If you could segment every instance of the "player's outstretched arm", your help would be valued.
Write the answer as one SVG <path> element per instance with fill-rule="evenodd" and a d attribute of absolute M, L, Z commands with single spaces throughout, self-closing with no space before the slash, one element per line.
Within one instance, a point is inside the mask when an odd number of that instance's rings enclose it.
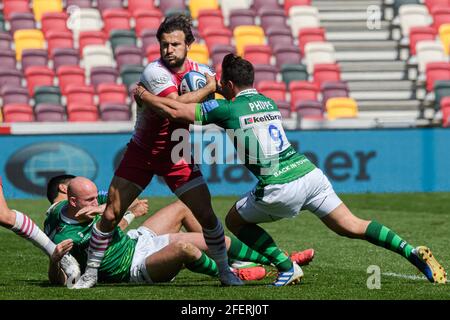
<path fill-rule="evenodd" d="M 150 93 L 144 86 L 139 85 L 134 89 L 133 93 L 136 100 L 140 105 L 151 108 L 156 112 L 162 116 L 171 120 L 175 121 L 193 123 L 195 120 L 195 111 L 196 105 L 195 103 L 185 104 L 169 98 L 159 97 Z"/>

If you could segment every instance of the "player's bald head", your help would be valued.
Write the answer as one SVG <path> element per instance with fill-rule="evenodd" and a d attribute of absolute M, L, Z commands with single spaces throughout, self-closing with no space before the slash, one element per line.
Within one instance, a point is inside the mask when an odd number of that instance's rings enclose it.
<path fill-rule="evenodd" d="M 73 179 L 69 182 L 68 189 L 68 197 L 72 196 L 77 197 L 94 192 L 96 193 L 97 192 L 97 188 L 95 184 L 90 179 L 83 177 L 77 177 Z"/>

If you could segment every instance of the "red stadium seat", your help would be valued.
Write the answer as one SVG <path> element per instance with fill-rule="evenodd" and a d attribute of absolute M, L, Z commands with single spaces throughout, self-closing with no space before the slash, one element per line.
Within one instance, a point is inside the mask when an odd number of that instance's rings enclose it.
<path fill-rule="evenodd" d="M 429 62 L 431 63 L 427 63 L 425 72 L 426 78 L 426 88 L 427 92 L 432 92 L 434 87 L 434 82 L 437 80 L 450 80 L 450 63 L 444 62 Z"/>
<path fill-rule="evenodd" d="M 136 32 L 137 36 L 142 37 L 142 30 L 153 29 L 157 29 L 161 23 L 163 16 L 160 10 L 156 8 L 152 9 L 138 9 L 134 11 L 134 17 L 136 26 L 135 27 Z"/>
<path fill-rule="evenodd" d="M 434 7 L 450 7 L 450 0 L 425 0 L 424 2 L 427 7 L 429 12 L 431 12 Z"/>
<path fill-rule="evenodd" d="M 248 45 L 244 47 L 244 58 L 249 61 L 253 64 L 270 64 L 270 62 L 272 54 L 271 48 L 267 45 Z"/>
<path fill-rule="evenodd" d="M 288 15 L 289 17 L 289 9 L 293 6 L 310 6 L 311 4 L 311 0 L 284 0 L 284 9 L 287 17 Z"/>
<path fill-rule="evenodd" d="M 67 104 L 67 108 L 68 120 L 70 122 L 95 122 L 99 120 L 99 116 L 97 107 L 95 105 L 91 105 L 78 103 Z"/>
<path fill-rule="evenodd" d="M 325 29 L 323 28 L 301 28 L 299 32 L 299 47 L 302 54 L 304 54 L 304 48 L 307 43 L 315 41 L 316 42 L 324 42 L 326 41 L 325 34 Z"/>
<path fill-rule="evenodd" d="M 8 123 L 15 122 L 33 122 L 34 120 L 34 115 L 33 110 L 31 106 L 27 104 L 9 104 L 4 106 L 3 107 L 3 121 Z"/>
<path fill-rule="evenodd" d="M 442 113 L 443 127 L 450 127 L 450 97 L 443 97 L 440 104 Z"/>
<path fill-rule="evenodd" d="M 27 0 L 9 0 L 7 1 L 2 1 L 3 3 L 3 14 L 4 12 L 5 19 L 9 21 L 11 17 L 10 18 L 11 13 L 27 13 L 31 12 L 30 6 L 30 2 Z"/>
<path fill-rule="evenodd" d="M 126 104 L 127 97 L 128 95 L 126 87 L 121 84 L 105 83 L 103 84 L 99 84 L 97 88 L 97 90 L 99 98 L 99 102 L 100 104 L 109 102 Z"/>
<path fill-rule="evenodd" d="M 59 31 L 57 32 L 66 31 L 70 31 L 67 27 L 67 21 L 68 17 L 66 13 L 64 12 L 46 12 L 42 14 L 41 27 L 42 31 L 44 34 L 45 38 L 47 38 L 47 33 L 50 31 Z"/>
<path fill-rule="evenodd" d="M 160 48 L 159 44 L 150 44 L 146 49 L 146 57 L 149 63 L 150 62 L 160 58 Z"/>
<path fill-rule="evenodd" d="M 206 44 L 208 48 L 209 52 L 212 52 L 215 46 L 220 45 L 231 45 L 232 39 L 233 36 L 231 31 L 225 27 L 220 28 L 216 28 L 212 27 L 213 28 L 205 28 L 203 31 L 203 37 Z"/>
<path fill-rule="evenodd" d="M 84 31 L 79 33 L 79 49 L 80 55 L 82 55 L 83 49 L 86 45 L 104 45 L 106 42 L 106 37 L 104 32 L 102 31 Z"/>
<path fill-rule="evenodd" d="M 433 40 L 436 38 L 437 34 L 434 28 L 432 27 L 427 26 L 421 27 L 411 27 L 410 29 L 409 40 L 409 45 L 410 55 L 414 56 L 415 54 L 416 56 L 416 46 L 417 42 L 424 40 Z"/>
<path fill-rule="evenodd" d="M 437 6 L 432 8 L 431 14 L 433 18 L 433 23 L 432 25 L 437 33 L 439 31 L 439 27 L 443 24 L 450 23 L 450 7 L 439 7 Z"/>
<path fill-rule="evenodd" d="M 127 10 L 123 9 L 107 9 L 102 12 L 102 16 L 104 23 L 103 31 L 104 31 L 106 35 L 110 35 L 111 30 L 131 30 L 130 21 L 130 15 Z"/>
<path fill-rule="evenodd" d="M 294 80 L 289 83 L 289 90 L 291 97 L 291 105 L 292 111 L 296 111 L 296 103 L 300 101 L 318 101 L 319 88 L 316 83 L 306 81 L 298 80 Z"/>
<path fill-rule="evenodd" d="M 256 88 L 258 92 L 270 98 L 275 101 L 285 101 L 286 99 L 286 85 L 284 82 L 270 81 L 261 81 L 257 84 Z"/>
<path fill-rule="evenodd" d="M 131 16 L 135 16 L 135 12 L 136 10 L 145 9 L 143 10 L 155 9 L 154 2 L 153 0 L 128 0 L 128 12 L 129 12 Z"/>
<path fill-rule="evenodd" d="M 67 88 L 71 83 L 78 86 L 85 86 L 85 70 L 78 66 L 62 66 L 58 68 L 57 73 L 59 81 L 59 85 L 61 89 L 61 93 L 65 96 Z"/>
<path fill-rule="evenodd" d="M 222 12 L 220 9 L 200 9 L 198 15 L 198 29 L 203 38 L 204 37 L 204 33 L 203 35 L 204 30 L 208 28 L 221 29 L 225 28 L 224 19 Z"/>
<path fill-rule="evenodd" d="M 52 69 L 44 66 L 29 66 L 25 71 L 25 76 L 26 78 L 28 91 L 30 96 L 33 96 L 35 86 L 52 86 L 55 75 Z"/>
<path fill-rule="evenodd" d="M 313 81 L 320 87 L 321 84 L 325 81 L 337 81 L 341 80 L 340 69 L 339 65 L 335 64 L 316 64 L 314 65 L 313 76 Z"/>
<path fill-rule="evenodd" d="M 95 93 L 94 88 L 93 86 L 89 86 L 83 85 L 83 86 L 75 84 L 68 84 L 65 90 L 65 94 L 67 98 L 67 104 L 78 103 L 91 104 L 95 104 L 94 101 L 94 97 Z"/>
<path fill-rule="evenodd" d="M 52 30 L 47 32 L 47 37 L 48 53 L 50 57 L 52 57 L 54 53 L 54 49 L 57 48 L 73 48 L 73 36 L 71 32 L 69 31 L 58 31 Z"/>

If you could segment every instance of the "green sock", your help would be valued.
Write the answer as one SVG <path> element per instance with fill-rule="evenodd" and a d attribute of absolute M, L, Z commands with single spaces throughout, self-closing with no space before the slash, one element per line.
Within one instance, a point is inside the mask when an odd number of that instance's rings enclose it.
<path fill-rule="evenodd" d="M 218 269 L 216 264 L 215 261 L 210 258 L 204 253 L 202 251 L 202 253 L 201 257 L 197 260 L 192 262 L 185 265 L 187 269 L 188 269 L 193 272 L 200 273 L 215 277 L 218 276 Z"/>
<path fill-rule="evenodd" d="M 260 253 L 265 257 L 273 264 L 274 264 L 279 271 L 287 271 L 292 268 L 293 264 L 287 255 L 277 247 L 274 241 L 270 235 L 260 227 L 254 224 L 250 225 L 245 225 L 240 231 L 238 237 L 239 239 L 253 249 Z"/>
<path fill-rule="evenodd" d="M 391 230 L 383 225 L 375 221 L 371 221 L 367 228 L 365 234 L 366 240 L 376 245 L 386 248 L 390 250 L 398 253 L 404 257 L 408 259 L 409 258 L 414 247 L 413 247 Z"/>
<path fill-rule="evenodd" d="M 234 237 L 230 237 L 231 241 L 230 247 L 228 251 L 228 255 L 231 259 L 243 261 L 249 261 L 258 263 L 266 265 L 270 265 L 270 261 L 265 257 L 258 252 L 252 249 L 238 239 Z"/>

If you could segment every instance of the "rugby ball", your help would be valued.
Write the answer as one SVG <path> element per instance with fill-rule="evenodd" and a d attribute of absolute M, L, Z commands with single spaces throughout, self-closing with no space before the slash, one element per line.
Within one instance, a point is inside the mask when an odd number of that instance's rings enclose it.
<path fill-rule="evenodd" d="M 186 73 L 182 79 L 182 80 L 179 87 L 179 93 L 180 95 L 197 90 L 204 87 L 206 84 L 206 77 L 201 73 L 197 71 L 191 71 L 187 73 Z M 210 94 L 204 101 L 214 99 L 214 94 Z"/>

